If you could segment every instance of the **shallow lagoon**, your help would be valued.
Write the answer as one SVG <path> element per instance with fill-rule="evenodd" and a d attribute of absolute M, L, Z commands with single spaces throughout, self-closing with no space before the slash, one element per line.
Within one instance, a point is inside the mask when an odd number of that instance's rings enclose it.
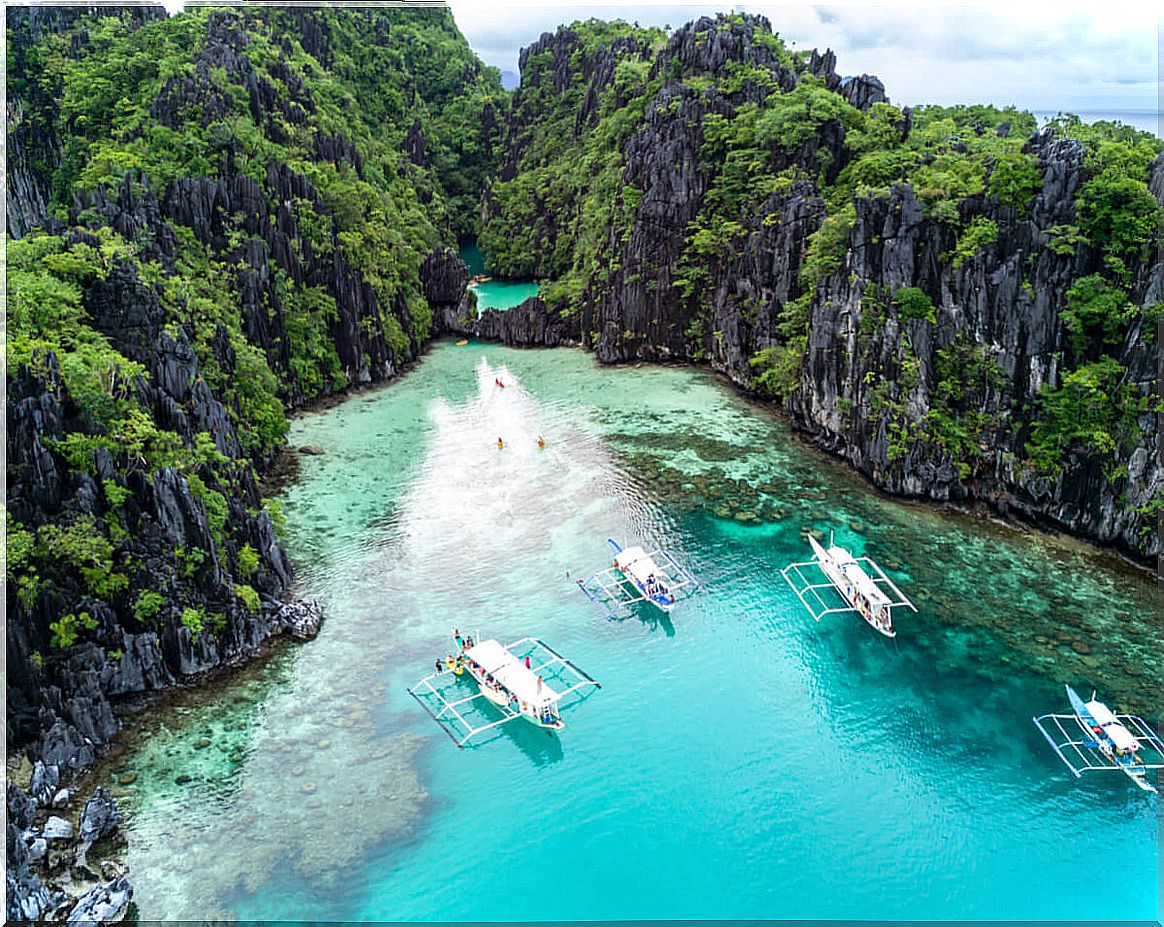
<path fill-rule="evenodd" d="M 1066 709 L 1063 681 L 1151 716 L 1163 659 L 1151 579 L 1076 544 L 881 498 L 845 468 L 794 441 L 783 422 L 702 371 L 659 367 L 601 369 L 584 353 L 440 344 L 402 381 L 295 422 L 291 442 L 323 445 L 285 495 L 289 550 L 299 571 L 299 593 L 323 600 L 329 615 L 316 642 L 286 649 L 222 686 L 154 714 L 112 773 L 128 809 L 136 898 L 144 918 L 234 916 L 259 919 L 952 918 L 1148 919 L 1157 916 L 1157 804 L 1117 774 L 1076 783 L 1029 721 L 1033 714 Z M 605 687 L 570 712 L 560 738 L 519 723 L 480 749 L 457 750 L 405 691 L 450 647 L 452 626 L 507 640 L 536 633 L 599 679 Z M 881 561 L 921 610 L 899 618 L 897 640 L 882 639 L 855 617 L 809 618 L 777 572 L 808 554 L 803 529 L 824 530 Z M 606 622 L 575 588 L 575 577 L 608 565 L 605 537 L 667 545 L 705 584 L 668 622 L 645 611 L 625 621 Z M 1098 884 L 1119 885 L 1118 893 L 1082 890 L 1082 866 Z"/>
<path fill-rule="evenodd" d="M 478 311 L 490 309 L 507 310 L 516 307 L 538 292 L 539 287 L 536 283 L 525 281 L 490 280 L 479 284 L 471 284 L 470 288 L 476 293 Z M 469 268 L 469 274 L 473 276 L 485 273 L 484 255 L 474 243 L 460 247 L 459 255 Z"/>

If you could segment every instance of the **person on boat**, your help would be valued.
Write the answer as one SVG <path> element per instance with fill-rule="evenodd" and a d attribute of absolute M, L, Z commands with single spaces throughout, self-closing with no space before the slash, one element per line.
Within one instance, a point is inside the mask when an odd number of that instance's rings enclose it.
<path fill-rule="evenodd" d="M 465 649 L 469 649 L 473 647 L 473 639 L 467 636 L 465 640 Z"/>
<path fill-rule="evenodd" d="M 504 448 L 504 444 L 503 440 L 500 436 L 497 441 L 497 445 L 498 449 L 502 449 Z"/>
<path fill-rule="evenodd" d="M 525 666 L 527 669 L 531 669 L 531 661 L 530 656 L 527 655 L 524 660 Z"/>
<path fill-rule="evenodd" d="M 545 438 L 539 435 L 537 442 L 537 446 L 541 449 L 545 448 Z"/>
<path fill-rule="evenodd" d="M 444 668 L 444 665 L 438 657 L 435 662 L 435 666 L 438 673 L 443 672 Z"/>
<path fill-rule="evenodd" d="M 543 685 L 543 680 L 540 674 L 537 678 L 537 692 L 540 693 L 542 689 Z"/>

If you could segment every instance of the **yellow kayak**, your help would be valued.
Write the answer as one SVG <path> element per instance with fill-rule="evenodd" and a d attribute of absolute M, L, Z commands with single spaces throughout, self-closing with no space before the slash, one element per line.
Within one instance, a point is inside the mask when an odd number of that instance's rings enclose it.
<path fill-rule="evenodd" d="M 457 342 L 457 346 L 464 346 L 468 344 L 468 340 L 462 340 Z"/>

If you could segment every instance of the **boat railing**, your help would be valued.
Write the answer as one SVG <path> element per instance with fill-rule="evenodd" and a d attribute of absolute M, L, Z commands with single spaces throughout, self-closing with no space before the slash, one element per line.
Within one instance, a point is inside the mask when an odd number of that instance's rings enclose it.
<path fill-rule="evenodd" d="M 1123 761 L 1129 757 L 1104 753 L 1094 732 L 1087 729 L 1076 714 L 1049 713 L 1031 719 L 1051 747 L 1076 778 L 1082 778 L 1082 772 L 1117 769 L 1136 778 L 1143 777 L 1148 771 L 1164 769 L 1164 742 L 1152 727 L 1143 718 L 1128 714 L 1115 714 L 1116 720 L 1126 728 L 1141 750 L 1150 751 L 1156 755 L 1155 760 L 1131 764 Z"/>
<path fill-rule="evenodd" d="M 807 611 L 818 621 L 829 614 L 857 611 L 856 607 L 847 599 L 838 582 L 827 574 L 817 559 L 790 564 L 781 571 L 782 576 Z M 884 592 L 892 593 L 884 604 L 891 616 L 894 608 L 905 607 L 917 613 L 917 608 L 885 573 L 877 563 L 868 557 L 864 556 L 849 561 L 867 568 L 866 576 Z M 828 604 L 822 594 L 826 591 L 832 591 L 842 604 Z M 805 570 L 815 570 L 825 581 L 805 575 Z"/>
<path fill-rule="evenodd" d="M 481 689 L 467 696 L 456 682 L 465 675 L 443 667 L 440 671 L 428 674 L 407 690 L 458 747 L 463 748 L 481 735 L 523 715 L 539 717 L 532 709 L 524 712 L 512 704 L 513 693 L 503 685 L 499 689 L 512 697 L 503 704 L 490 700 Z M 549 715 L 559 719 L 563 697 L 575 694 L 588 687 L 601 688 L 600 683 L 582 669 L 537 638 L 525 637 L 510 643 L 505 649 L 512 653 L 519 648 L 532 658 L 536 655 L 536 665 L 531 661 L 530 671 L 547 677 L 547 684 L 563 677 L 568 687 L 555 693 L 555 700 L 546 706 Z M 471 670 L 468 679 L 476 688 L 481 684 Z M 470 716 L 469 709 L 484 712 L 478 717 Z M 501 718 L 493 717 L 491 712 L 500 712 Z"/>
<path fill-rule="evenodd" d="M 658 587 L 653 593 L 647 591 L 644 583 L 615 565 L 597 572 L 577 583 L 580 589 L 609 621 L 630 616 L 630 606 L 640 602 L 650 602 L 666 611 L 679 602 L 681 595 L 691 594 L 700 585 L 691 572 L 681 565 L 670 552 L 661 547 L 644 553 L 656 564 L 656 582 L 665 588 L 673 601 L 663 602 Z M 608 538 L 607 542 L 616 555 L 624 550 L 615 540 Z"/>

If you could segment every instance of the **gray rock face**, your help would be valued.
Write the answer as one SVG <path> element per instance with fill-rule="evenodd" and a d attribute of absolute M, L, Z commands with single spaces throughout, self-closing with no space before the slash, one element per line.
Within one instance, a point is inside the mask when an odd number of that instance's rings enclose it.
<path fill-rule="evenodd" d="M 79 899 L 67 918 L 66 923 L 70 925 L 82 925 L 108 923 L 120 919 L 132 898 L 133 888 L 128 877 L 123 876 L 104 884 L 94 887 Z"/>
<path fill-rule="evenodd" d="M 276 622 L 285 629 L 287 633 L 297 640 L 310 640 L 316 637 L 324 616 L 323 608 L 321 604 L 314 600 L 297 600 L 283 606 L 276 615 Z"/>
<path fill-rule="evenodd" d="M 29 794 L 41 805 L 48 805 L 56 794 L 58 785 L 60 781 L 60 772 L 58 767 L 54 765 L 47 765 L 43 762 L 38 760 L 34 765 L 29 787 Z"/>
<path fill-rule="evenodd" d="M 464 296 L 469 278 L 468 268 L 451 247 L 443 246 L 433 251 L 426 259 L 420 271 L 426 299 L 434 311 L 458 306 Z"/>
<path fill-rule="evenodd" d="M 79 835 L 83 842 L 92 843 L 112 835 L 125 818 L 118 808 L 108 789 L 100 786 L 86 804 L 80 820 Z"/>
<path fill-rule="evenodd" d="M 68 821 L 57 816 L 50 816 L 46 822 L 42 830 L 42 836 L 47 840 L 59 840 L 71 838 L 73 835 L 73 825 Z"/>
<path fill-rule="evenodd" d="M 876 77 L 868 75 L 842 79 L 839 89 L 840 94 L 856 108 L 866 112 L 874 104 L 880 102 L 889 102 L 882 82 Z"/>

